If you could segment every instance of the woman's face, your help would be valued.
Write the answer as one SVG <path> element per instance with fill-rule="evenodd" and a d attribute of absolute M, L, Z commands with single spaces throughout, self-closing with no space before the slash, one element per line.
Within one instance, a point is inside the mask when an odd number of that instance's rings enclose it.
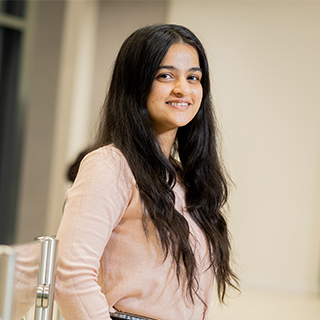
<path fill-rule="evenodd" d="M 200 108 L 203 92 L 201 82 L 202 72 L 200 68 L 198 53 L 191 45 L 175 43 L 171 46 L 165 56 L 158 69 L 149 95 L 147 99 L 147 109 L 157 134 L 161 134 L 172 131 L 175 134 L 178 128 L 187 124 L 192 120 Z"/>

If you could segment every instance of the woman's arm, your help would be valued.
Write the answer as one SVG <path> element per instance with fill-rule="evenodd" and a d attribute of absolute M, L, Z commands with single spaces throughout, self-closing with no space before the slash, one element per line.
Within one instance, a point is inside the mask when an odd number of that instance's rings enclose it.
<path fill-rule="evenodd" d="M 56 298 L 58 305 L 65 320 L 109 320 L 109 307 L 105 297 L 98 283 L 99 262 L 113 229 L 121 219 L 130 200 L 132 187 L 130 183 L 131 172 L 123 156 L 115 148 L 108 146 L 97 150 L 86 156 L 81 164 L 79 172 L 73 187 L 68 191 L 64 215 L 57 236 L 59 240 L 59 248 L 56 283 Z"/>

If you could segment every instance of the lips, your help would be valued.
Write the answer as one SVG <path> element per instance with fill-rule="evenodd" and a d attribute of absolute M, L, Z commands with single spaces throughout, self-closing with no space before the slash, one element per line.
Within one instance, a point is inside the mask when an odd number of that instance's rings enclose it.
<path fill-rule="evenodd" d="M 191 105 L 191 103 L 187 101 L 170 101 L 166 102 L 166 104 L 171 106 L 175 108 L 181 109 L 185 109 L 186 108 L 190 105 Z"/>
<path fill-rule="evenodd" d="M 187 106 L 190 104 L 186 103 L 180 103 L 168 102 L 167 104 L 174 106 Z"/>

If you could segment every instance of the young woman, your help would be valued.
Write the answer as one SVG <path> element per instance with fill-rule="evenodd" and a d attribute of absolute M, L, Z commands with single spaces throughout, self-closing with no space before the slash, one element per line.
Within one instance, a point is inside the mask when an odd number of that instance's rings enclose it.
<path fill-rule="evenodd" d="M 208 63 L 203 46 L 191 31 L 179 25 L 154 25 L 137 30 L 124 41 L 116 60 L 111 82 L 105 102 L 95 151 L 89 153 L 82 162 L 74 184 L 68 193 L 63 217 L 57 237 L 60 241 L 56 289 L 56 299 L 65 320 L 110 320 L 109 312 L 119 311 L 140 315 L 133 319 L 150 318 L 160 320 L 193 320 L 208 319 L 208 309 L 214 282 L 220 301 L 224 299 L 227 286 L 236 284 L 236 277 L 229 266 L 230 246 L 226 222 L 221 211 L 228 194 L 226 178 L 220 161 L 216 136 L 217 129 L 211 102 Z"/>

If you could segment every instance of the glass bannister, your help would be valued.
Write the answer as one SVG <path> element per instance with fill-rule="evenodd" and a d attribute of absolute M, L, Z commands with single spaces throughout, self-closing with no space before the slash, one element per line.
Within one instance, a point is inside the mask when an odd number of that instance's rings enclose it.
<path fill-rule="evenodd" d="M 0 246 L 0 320 L 18 320 L 23 319 L 46 320 L 51 320 L 53 315 L 53 303 L 57 245 L 58 241 L 48 237 L 42 237 L 37 241 L 20 245 L 6 246 Z"/>

